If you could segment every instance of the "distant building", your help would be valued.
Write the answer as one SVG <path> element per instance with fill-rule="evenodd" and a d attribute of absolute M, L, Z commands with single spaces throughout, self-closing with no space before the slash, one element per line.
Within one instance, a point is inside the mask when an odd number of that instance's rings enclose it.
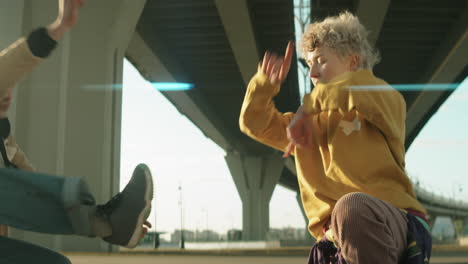
<path fill-rule="evenodd" d="M 281 229 L 275 228 L 271 228 L 268 232 L 266 238 L 266 240 L 272 241 L 273 240 L 302 240 L 306 239 L 306 230 L 303 228 L 298 228 L 286 227 Z"/>
<path fill-rule="evenodd" d="M 181 239 L 182 232 L 178 229 L 177 229 L 172 233 L 171 238 L 171 243 L 179 243 Z M 184 240 L 187 241 L 195 241 L 195 232 L 183 229 Z"/>
<path fill-rule="evenodd" d="M 203 230 L 199 231 L 197 230 L 195 234 L 195 241 L 218 241 L 220 240 L 220 236 L 217 232 L 210 230 Z"/>
<path fill-rule="evenodd" d="M 229 229 L 227 233 L 227 240 L 230 241 L 238 241 L 242 240 L 242 231 L 237 229 Z"/>

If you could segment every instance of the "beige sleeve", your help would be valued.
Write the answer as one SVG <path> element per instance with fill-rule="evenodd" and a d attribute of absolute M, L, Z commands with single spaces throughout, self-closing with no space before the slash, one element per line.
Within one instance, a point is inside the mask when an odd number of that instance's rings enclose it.
<path fill-rule="evenodd" d="M 30 50 L 27 43 L 25 38 L 20 38 L 15 42 L 8 47 L 0 52 L 0 98 L 4 96 L 7 91 L 18 83 L 24 75 L 30 72 L 37 65 L 42 61 L 42 59 L 33 55 Z"/>

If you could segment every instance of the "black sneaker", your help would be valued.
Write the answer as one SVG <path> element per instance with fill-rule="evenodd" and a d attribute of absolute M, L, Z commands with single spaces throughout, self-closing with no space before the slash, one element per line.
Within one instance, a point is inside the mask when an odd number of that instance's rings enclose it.
<path fill-rule="evenodd" d="M 97 214 L 107 218 L 112 228 L 112 234 L 102 239 L 112 244 L 120 245 L 129 248 L 135 248 L 142 237 L 143 229 L 143 224 L 148 217 L 151 211 L 151 203 L 153 196 L 153 185 L 151 172 L 147 166 L 143 164 L 139 164 L 134 170 L 132 177 L 124 189 L 105 204 L 97 206 Z"/>

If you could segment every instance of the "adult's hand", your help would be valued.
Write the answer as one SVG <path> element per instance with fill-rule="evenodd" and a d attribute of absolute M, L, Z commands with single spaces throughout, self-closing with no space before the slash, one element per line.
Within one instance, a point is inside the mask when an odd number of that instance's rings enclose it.
<path fill-rule="evenodd" d="M 58 0 L 58 15 L 55 21 L 47 27 L 48 33 L 51 38 L 57 41 L 61 39 L 66 32 L 68 31 L 77 23 L 79 15 L 79 10 L 85 2 L 85 0 Z"/>

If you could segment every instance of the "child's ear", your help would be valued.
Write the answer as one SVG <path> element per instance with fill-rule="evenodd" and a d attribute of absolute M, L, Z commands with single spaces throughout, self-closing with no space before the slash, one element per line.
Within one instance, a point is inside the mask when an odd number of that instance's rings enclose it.
<path fill-rule="evenodd" d="M 358 69 L 360 64 L 360 56 L 356 54 L 354 54 L 350 56 L 350 65 L 349 65 L 351 70 L 354 71 Z"/>

